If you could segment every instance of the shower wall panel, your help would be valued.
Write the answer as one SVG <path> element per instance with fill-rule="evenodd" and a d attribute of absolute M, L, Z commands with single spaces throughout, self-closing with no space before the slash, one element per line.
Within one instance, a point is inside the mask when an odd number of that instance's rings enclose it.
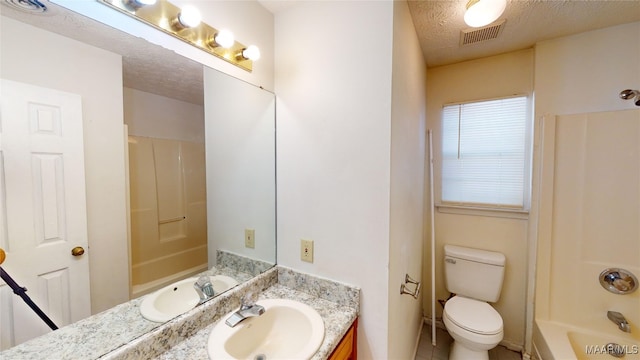
<path fill-rule="evenodd" d="M 159 286 L 165 282 L 171 282 L 175 274 L 185 274 L 205 269 L 207 265 L 206 202 L 204 144 L 173 140 L 129 136 L 131 203 L 131 230 L 132 284 L 134 288 L 138 287 Z"/>
<path fill-rule="evenodd" d="M 549 319 L 579 326 L 587 326 L 596 323 L 604 328 L 613 326 L 606 318 L 607 310 L 621 311 L 631 324 L 640 324 L 640 291 L 627 295 L 617 295 L 606 291 L 600 286 L 598 278 L 600 271 L 610 267 L 621 267 L 640 275 L 640 160 L 640 110 L 630 110 L 558 116 L 544 125 L 553 129 L 545 132 L 545 137 L 554 132 L 553 139 L 545 139 L 546 148 L 553 148 L 553 165 L 545 163 L 545 171 L 553 171 L 553 184 L 549 180 L 545 186 L 553 192 L 548 210 L 541 220 L 549 231 L 541 234 L 541 260 L 546 263 L 545 254 L 549 255 L 550 274 L 548 279 Z M 543 285 L 537 291 L 547 291 Z"/>

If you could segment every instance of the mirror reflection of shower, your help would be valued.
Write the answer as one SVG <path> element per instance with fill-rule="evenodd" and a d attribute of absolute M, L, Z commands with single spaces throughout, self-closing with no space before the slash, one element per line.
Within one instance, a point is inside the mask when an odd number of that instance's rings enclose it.
<path fill-rule="evenodd" d="M 635 90 L 627 89 L 620 92 L 620 98 L 624 100 L 630 100 L 630 99 L 634 100 L 634 102 L 636 106 L 640 106 L 640 90 Z"/>

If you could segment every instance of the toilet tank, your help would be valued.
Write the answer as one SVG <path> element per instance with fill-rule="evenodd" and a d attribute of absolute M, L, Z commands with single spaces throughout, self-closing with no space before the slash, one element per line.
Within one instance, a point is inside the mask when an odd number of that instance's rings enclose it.
<path fill-rule="evenodd" d="M 502 253 L 490 251 L 450 245 L 445 245 L 445 277 L 447 290 L 458 295 L 489 302 L 496 302 L 499 298 L 503 282 L 506 258 Z"/>

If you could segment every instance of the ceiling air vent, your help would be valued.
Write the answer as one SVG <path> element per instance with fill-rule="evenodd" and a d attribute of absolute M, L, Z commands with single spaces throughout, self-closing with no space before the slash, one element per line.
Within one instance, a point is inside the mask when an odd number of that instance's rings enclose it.
<path fill-rule="evenodd" d="M 501 33 L 507 20 L 503 20 L 485 27 L 467 29 L 461 31 L 460 44 L 461 46 L 474 44 L 497 38 Z"/>

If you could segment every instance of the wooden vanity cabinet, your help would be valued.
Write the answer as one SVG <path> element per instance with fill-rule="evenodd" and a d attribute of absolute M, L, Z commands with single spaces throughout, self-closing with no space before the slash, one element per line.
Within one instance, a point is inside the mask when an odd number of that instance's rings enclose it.
<path fill-rule="evenodd" d="M 357 360 L 357 327 L 358 319 L 356 318 L 352 325 L 329 357 L 329 360 Z"/>

